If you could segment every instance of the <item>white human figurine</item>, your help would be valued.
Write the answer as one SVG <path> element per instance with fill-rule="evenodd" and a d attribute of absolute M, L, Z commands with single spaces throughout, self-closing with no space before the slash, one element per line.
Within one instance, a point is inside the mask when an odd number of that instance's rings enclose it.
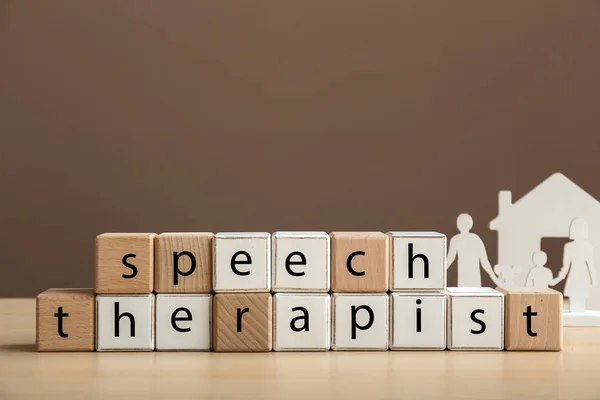
<path fill-rule="evenodd" d="M 526 282 L 525 287 L 544 288 L 548 288 L 549 286 L 554 284 L 554 279 L 552 271 L 549 268 L 545 267 L 547 260 L 547 255 L 544 251 L 540 251 L 533 254 L 533 259 L 534 267 L 529 271 Z"/>
<path fill-rule="evenodd" d="M 566 278 L 566 282 L 563 295 L 569 298 L 570 313 L 584 313 L 586 305 L 586 300 L 590 292 L 591 288 L 597 285 L 597 279 L 594 264 L 594 253 L 592 245 L 588 241 L 588 226 L 585 220 L 578 218 L 571 223 L 570 230 L 570 237 L 571 241 L 564 246 L 563 259 L 563 265 L 557 278 L 552 281 L 551 286 L 555 285 Z"/>
<path fill-rule="evenodd" d="M 458 278 L 457 287 L 481 287 L 481 282 L 480 265 L 489 275 L 497 287 L 500 283 L 495 274 L 488 259 L 485 247 L 480 237 L 470 231 L 473 225 L 473 221 L 470 215 L 466 214 L 460 214 L 457 219 L 457 227 L 460 233 L 450 239 L 447 261 L 447 268 L 449 268 L 458 256 L 457 266 Z"/>
<path fill-rule="evenodd" d="M 509 289 L 519 287 L 514 282 L 515 277 L 520 273 L 520 266 L 518 265 L 509 266 L 499 265 L 494 265 L 494 271 L 498 278 L 499 282 L 498 286 L 499 286 L 505 289 Z"/>

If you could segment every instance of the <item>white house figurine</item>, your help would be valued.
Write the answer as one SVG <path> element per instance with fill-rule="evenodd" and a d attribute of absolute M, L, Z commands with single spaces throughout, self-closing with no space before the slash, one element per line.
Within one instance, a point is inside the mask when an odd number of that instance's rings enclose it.
<path fill-rule="evenodd" d="M 513 204 L 511 191 L 499 191 L 499 214 L 490 224 L 490 229 L 498 232 L 498 265 L 521 265 L 520 271 L 514 279 L 514 284 L 521 286 L 553 286 L 566 278 L 564 293 L 565 303 L 563 319 L 564 326 L 600 326 L 600 292 L 597 287 L 598 267 L 594 260 L 594 254 L 600 254 L 600 202 L 562 174 L 555 173 Z M 546 255 L 541 252 L 542 238 L 564 238 L 573 240 L 565 245 L 562 259 L 546 260 Z M 557 277 L 550 277 L 544 265 L 547 260 L 550 265 L 562 265 Z"/>

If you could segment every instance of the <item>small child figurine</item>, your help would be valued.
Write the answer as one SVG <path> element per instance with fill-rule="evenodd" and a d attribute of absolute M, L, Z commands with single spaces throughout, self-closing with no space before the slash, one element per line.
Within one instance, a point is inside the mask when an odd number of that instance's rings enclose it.
<path fill-rule="evenodd" d="M 529 271 L 526 283 L 527 287 L 543 288 L 547 288 L 552 285 L 554 285 L 553 273 L 549 268 L 545 267 L 547 260 L 547 256 L 545 252 L 540 251 L 533 254 L 533 259 L 534 267 Z"/>

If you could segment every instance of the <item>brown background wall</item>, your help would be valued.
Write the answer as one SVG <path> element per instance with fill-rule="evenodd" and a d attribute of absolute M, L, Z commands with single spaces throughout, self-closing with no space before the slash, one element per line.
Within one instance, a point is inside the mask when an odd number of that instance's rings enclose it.
<path fill-rule="evenodd" d="M 600 199 L 599 167 L 600 99 L 600 1 L 539 1 L 455 2 L 327 0 L 303 2 L 283 0 L 248 1 L 3 1 L 0 7 L 0 296 L 32 296 L 49 287 L 93 286 L 93 236 L 104 231 L 345 230 L 435 230 L 453 235 L 456 214 L 469 211 L 495 263 L 496 236 L 486 225 L 496 215 L 498 189 L 512 189 L 515 201 L 552 172 L 561 171 Z"/>

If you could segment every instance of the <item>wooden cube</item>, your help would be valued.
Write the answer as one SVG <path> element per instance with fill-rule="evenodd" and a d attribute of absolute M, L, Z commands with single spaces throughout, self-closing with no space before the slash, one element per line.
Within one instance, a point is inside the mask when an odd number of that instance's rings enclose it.
<path fill-rule="evenodd" d="M 332 232 L 331 236 L 332 256 L 332 271 L 331 284 L 333 292 L 386 292 L 388 288 L 389 254 L 388 236 L 380 232 Z"/>
<path fill-rule="evenodd" d="M 94 351 L 95 339 L 95 318 L 94 293 L 93 289 L 50 289 L 38 295 L 36 302 L 36 339 L 38 351 Z"/>
<path fill-rule="evenodd" d="M 416 290 L 420 291 L 427 290 L 439 291 L 446 289 L 446 236 L 436 232 L 389 232 L 391 253 L 390 282 L 390 290 Z"/>
<path fill-rule="evenodd" d="M 211 349 L 211 330 L 212 296 L 207 294 L 157 294 L 156 299 L 156 350 L 183 350 L 206 351 Z"/>
<path fill-rule="evenodd" d="M 447 347 L 451 350 L 504 350 L 504 295 L 496 290 L 485 287 L 447 288 L 447 306 L 448 310 L 447 333 Z"/>
<path fill-rule="evenodd" d="M 97 335 L 97 351 L 154 351 L 155 311 L 154 313 L 155 297 L 152 293 L 143 295 L 96 295 Z"/>
<path fill-rule="evenodd" d="M 213 283 L 215 292 L 269 292 L 271 287 L 271 234 L 262 232 L 230 233 L 221 233 L 214 235 L 214 260 Z"/>
<path fill-rule="evenodd" d="M 398 292 L 390 294 L 390 316 L 391 320 L 390 339 L 390 349 L 395 350 L 446 350 L 446 296 L 444 292 L 424 292 L 408 291 L 406 292 Z"/>
<path fill-rule="evenodd" d="M 106 233 L 96 237 L 95 291 L 99 294 L 147 294 L 153 292 L 154 282 L 154 240 L 156 233 Z"/>
<path fill-rule="evenodd" d="M 561 293 L 553 289 L 535 288 L 511 288 L 510 290 L 498 289 L 505 294 L 505 322 L 506 350 L 515 350 L 560 351 L 563 346 L 563 332 L 562 328 L 563 298 Z"/>
<path fill-rule="evenodd" d="M 331 340 L 330 327 L 331 323 L 330 316 L 331 307 L 329 294 L 322 293 L 275 293 L 274 298 L 274 339 L 273 350 L 278 351 L 329 351 Z"/>
<path fill-rule="evenodd" d="M 332 342 L 331 349 L 336 350 L 388 350 L 389 322 L 389 297 L 386 293 L 366 294 L 356 294 L 334 293 L 332 297 Z"/>
<path fill-rule="evenodd" d="M 330 236 L 325 232 L 275 232 L 272 236 L 273 292 L 328 292 L 330 288 Z"/>
<path fill-rule="evenodd" d="M 155 237 L 155 279 L 154 290 L 158 293 L 210 293 L 212 289 L 213 257 L 213 233 L 162 233 Z"/>
<path fill-rule="evenodd" d="M 215 352 L 267 352 L 272 350 L 272 295 L 268 293 L 219 293 L 214 296 L 213 305 L 213 343 Z"/>

